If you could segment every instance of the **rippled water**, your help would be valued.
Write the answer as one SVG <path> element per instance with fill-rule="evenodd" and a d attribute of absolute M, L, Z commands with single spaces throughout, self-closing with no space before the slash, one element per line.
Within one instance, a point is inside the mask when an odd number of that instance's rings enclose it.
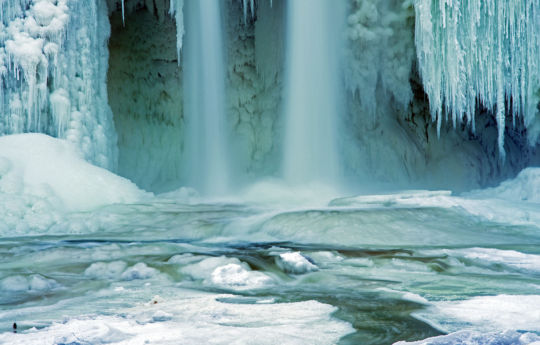
<path fill-rule="evenodd" d="M 52 227 L 46 234 L 0 238 L 0 343 L 145 343 L 174 343 L 181 339 L 186 343 L 212 343 L 371 344 L 391 344 L 400 340 L 412 341 L 466 329 L 482 332 L 501 332 L 508 329 L 530 332 L 540 332 L 540 231 L 535 222 L 537 205 L 515 204 L 515 215 L 530 208 L 525 217 L 507 223 L 496 217 L 498 208 L 513 213 L 502 201 L 462 199 L 436 194 L 413 199 L 401 196 L 333 200 L 330 206 L 297 208 L 238 203 L 186 204 L 158 198 L 143 204 L 110 206 L 91 213 L 75 214 Z M 299 253 L 300 263 L 287 262 L 285 253 Z M 18 334 L 11 333 L 12 322 L 17 322 Z"/>

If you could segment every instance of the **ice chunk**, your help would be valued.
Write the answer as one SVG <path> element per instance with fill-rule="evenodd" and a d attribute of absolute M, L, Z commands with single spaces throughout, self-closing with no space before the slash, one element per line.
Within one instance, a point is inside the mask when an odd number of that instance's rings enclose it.
<path fill-rule="evenodd" d="M 156 275 L 158 272 L 156 269 L 149 267 L 144 263 L 138 263 L 132 266 L 127 269 L 122 273 L 121 278 L 124 280 L 149 279 Z"/>
<path fill-rule="evenodd" d="M 415 342 L 398 342 L 393 345 L 458 345 L 462 344 L 473 345 L 536 345 L 540 344 L 540 337 L 532 333 L 525 333 L 525 334 L 513 331 L 497 332 L 483 333 L 471 331 L 459 331 L 448 335 L 444 335 L 430 338 Z"/>
<path fill-rule="evenodd" d="M 100 262 L 94 263 L 85 270 L 84 274 L 89 277 L 101 279 L 119 279 L 127 266 L 125 262 L 121 261 L 115 261 L 110 263 Z"/>
<path fill-rule="evenodd" d="M 54 289 L 60 286 L 55 280 L 48 279 L 40 275 L 34 275 L 27 277 L 19 275 L 4 278 L 0 282 L 0 286 L 2 291 L 20 292 L 25 292 L 33 294 L 40 293 Z"/>
<path fill-rule="evenodd" d="M 223 256 L 219 257 L 213 257 L 204 259 L 196 263 L 191 263 L 193 258 L 184 256 L 182 261 L 190 264 L 180 269 L 181 273 L 186 274 L 197 280 L 202 280 L 204 284 L 217 285 L 238 289 L 253 288 L 259 288 L 272 283 L 272 278 L 261 272 L 252 271 L 248 265 L 235 258 L 228 258 Z"/>
<path fill-rule="evenodd" d="M 211 275 L 211 281 L 213 284 L 238 288 L 247 288 L 252 289 L 266 286 L 272 283 L 272 279 L 263 273 L 251 271 L 239 264 L 228 264 L 216 268 Z"/>
<path fill-rule="evenodd" d="M 318 267 L 311 262 L 299 252 L 289 252 L 287 253 L 283 253 L 276 257 L 276 264 L 283 270 L 288 273 L 297 274 L 301 274 L 310 272 L 318 270 Z"/>
<path fill-rule="evenodd" d="M 432 302 L 433 306 L 423 311 L 415 313 L 415 316 L 430 323 L 440 329 L 446 331 L 457 331 L 462 329 L 466 326 L 485 332 L 493 332 L 504 329 L 523 330 L 532 332 L 536 332 L 540 331 L 540 296 L 536 295 L 503 295 L 492 296 L 480 296 L 465 300 L 459 301 L 448 301 Z"/>

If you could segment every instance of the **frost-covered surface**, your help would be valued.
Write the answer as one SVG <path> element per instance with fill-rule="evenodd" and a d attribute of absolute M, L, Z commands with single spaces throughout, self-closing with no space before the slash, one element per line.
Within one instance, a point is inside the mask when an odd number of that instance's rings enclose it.
<path fill-rule="evenodd" d="M 181 295 L 167 298 L 156 296 L 149 302 L 123 311 L 122 315 L 108 316 L 91 315 L 70 319 L 65 322 L 55 322 L 49 327 L 39 330 L 34 328 L 19 334 L 7 333 L 0 334 L 0 343 L 35 345 L 49 345 L 61 343 L 116 344 L 168 344 L 177 343 L 180 338 L 183 344 L 249 344 L 255 339 L 257 344 L 310 344 L 319 345 L 336 343 L 340 337 L 352 331 L 351 326 L 343 321 L 333 319 L 330 314 L 335 311 L 334 307 L 314 301 L 277 304 L 239 304 L 223 303 L 218 300 L 232 297 L 228 295 L 206 294 L 183 290 Z M 309 328 L 309 332 L 304 331 Z"/>
<path fill-rule="evenodd" d="M 536 332 L 540 331 L 540 295 L 498 295 L 494 296 L 479 296 L 464 300 L 456 301 L 447 301 L 433 302 L 433 306 L 417 314 L 420 319 L 427 320 L 441 329 L 445 331 L 455 332 L 466 327 L 469 328 L 473 327 L 477 330 L 481 330 L 485 332 L 493 332 L 499 330 L 511 329 L 518 330 L 527 330 L 531 332 Z"/>
<path fill-rule="evenodd" d="M 298 252 L 289 252 L 280 254 L 276 258 L 276 264 L 287 273 L 297 274 L 301 274 L 313 271 L 317 271 L 318 267 L 307 259 L 307 258 Z"/>
<path fill-rule="evenodd" d="M 183 179 L 181 173 L 183 157 L 182 151 L 184 134 L 182 83 L 182 70 L 178 65 L 175 35 L 175 22 L 168 14 L 159 20 L 157 15 L 149 11 L 131 11 L 127 7 L 125 27 L 122 23 L 119 11 L 113 12 L 111 18 L 112 35 L 109 44 L 110 56 L 108 78 L 108 88 L 110 104 L 114 114 L 114 121 L 118 136 L 118 173 L 128 178 L 146 190 L 157 191 L 167 191 L 181 186 Z"/>
<path fill-rule="evenodd" d="M 446 1 L 417 0 L 415 4 L 416 16 L 416 27 L 415 38 L 419 68 L 425 90 L 429 98 L 432 119 L 436 121 L 439 129 L 444 116 L 451 117 L 453 125 L 466 119 L 474 127 L 474 119 L 479 103 L 493 111 L 496 115 L 498 128 L 498 143 L 500 154 L 504 157 L 504 144 L 505 116 L 509 113 L 515 117 L 522 116 L 526 126 L 532 128 L 537 119 L 538 90 L 540 86 L 540 4 L 539 0 L 523 1 Z M 535 143 L 538 133 L 531 130 L 530 137 L 531 143 Z"/>
<path fill-rule="evenodd" d="M 474 191 L 468 194 L 469 196 L 484 198 L 498 198 L 513 201 L 525 201 L 537 203 L 540 203 L 540 168 L 527 168 L 520 172 L 516 178 L 511 180 L 505 181 L 498 186 L 497 187 Z"/>
<path fill-rule="evenodd" d="M 32 229 L 50 226 L 60 219 L 64 211 L 88 211 L 107 204 L 135 202 L 145 196 L 133 183 L 106 170 L 90 164 L 83 159 L 82 155 L 71 142 L 39 134 L 28 133 L 0 137 L 0 223 L 1 233 L 11 228 L 15 232 L 19 229 L 24 232 L 26 227 Z"/>
<path fill-rule="evenodd" d="M 346 83 L 351 93 L 358 98 L 365 113 L 373 121 L 377 113 L 377 109 L 380 98 L 379 94 L 388 99 L 390 95 L 402 111 L 407 107 L 413 96 L 409 81 L 414 55 L 413 29 L 411 25 L 414 15 L 411 1 L 375 0 L 353 0 L 347 20 L 347 34 L 349 41 L 349 47 L 347 51 L 347 68 L 344 75 Z"/>
<path fill-rule="evenodd" d="M 525 334 L 514 331 L 498 332 L 491 332 L 487 333 L 471 331 L 459 331 L 461 332 L 452 333 L 448 335 L 440 336 L 427 339 L 415 342 L 398 342 L 394 345 L 460 345 L 464 344 L 471 345 L 536 345 L 540 344 L 540 337 L 533 333 L 525 333 Z"/>
<path fill-rule="evenodd" d="M 108 62 L 108 51 L 106 46 L 110 31 L 105 0 L 94 0 L 82 2 L 75 0 L 7 0 L 0 7 L 2 20 L 0 24 L 0 105 L 0 135 L 28 132 L 41 132 L 72 141 L 83 153 L 86 159 L 100 166 L 112 169 L 116 167 L 116 135 L 112 121 L 112 114 L 107 101 L 106 77 Z"/>

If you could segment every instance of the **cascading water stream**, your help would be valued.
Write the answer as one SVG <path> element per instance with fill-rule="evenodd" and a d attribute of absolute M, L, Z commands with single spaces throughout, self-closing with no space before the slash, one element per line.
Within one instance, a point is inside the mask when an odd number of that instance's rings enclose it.
<path fill-rule="evenodd" d="M 341 160 L 338 145 L 339 114 L 343 108 L 340 99 L 342 92 L 339 69 L 339 59 L 341 26 L 344 21 L 341 1 L 315 0 L 295 0 L 288 2 L 287 13 L 288 34 L 287 39 L 285 102 L 285 122 L 284 161 L 283 174 L 287 182 L 295 185 L 315 182 L 335 186 L 339 185 Z"/>
<path fill-rule="evenodd" d="M 204 194 L 221 194 L 226 193 L 229 179 L 227 140 L 227 132 L 225 114 L 225 82 L 223 42 L 222 37 L 223 32 L 220 0 L 185 1 L 186 14 L 186 34 L 183 66 L 184 70 L 184 88 L 186 135 L 186 159 L 185 164 L 188 184 Z"/>

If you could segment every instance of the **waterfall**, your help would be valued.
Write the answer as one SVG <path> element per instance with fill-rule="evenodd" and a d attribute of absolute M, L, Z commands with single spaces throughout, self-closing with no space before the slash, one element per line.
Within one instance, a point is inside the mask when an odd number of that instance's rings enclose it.
<path fill-rule="evenodd" d="M 287 43 L 285 89 L 285 119 L 284 162 L 283 172 L 285 180 L 292 185 L 315 182 L 338 186 L 341 173 L 340 165 L 341 161 L 337 143 L 340 112 L 343 108 L 340 99 L 343 92 L 339 70 L 339 53 L 341 49 L 341 27 L 345 20 L 342 9 L 344 1 L 312 0 L 295 0 L 287 2 Z"/>
<path fill-rule="evenodd" d="M 186 30 L 183 71 L 184 79 L 184 108 L 186 141 L 185 146 L 186 158 L 185 162 L 188 184 L 204 194 L 224 194 L 227 190 L 229 177 L 227 164 L 228 160 L 227 131 L 225 113 L 225 73 L 224 50 L 222 37 L 223 33 L 220 0 L 198 0 L 185 2 L 186 13 Z"/>

